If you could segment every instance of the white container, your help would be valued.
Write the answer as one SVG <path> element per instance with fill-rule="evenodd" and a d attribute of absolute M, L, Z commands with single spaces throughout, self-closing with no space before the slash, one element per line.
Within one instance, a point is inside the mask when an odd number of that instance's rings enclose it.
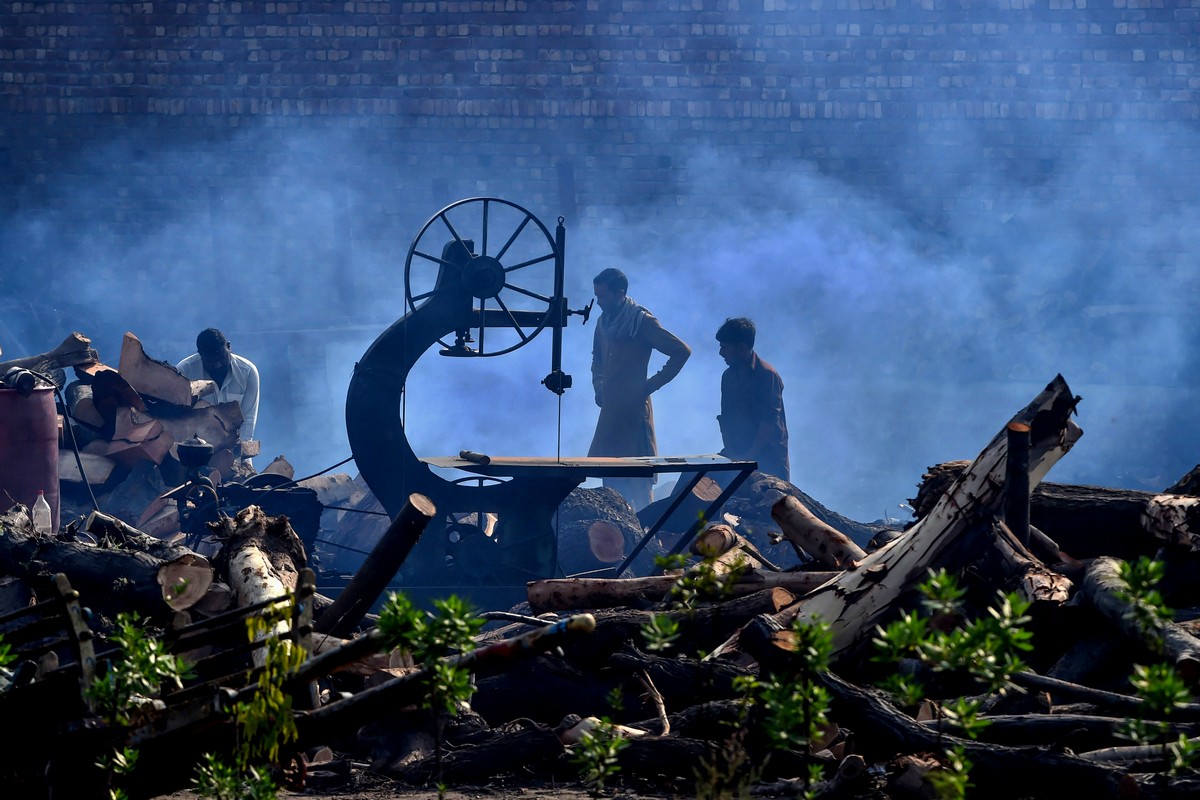
<path fill-rule="evenodd" d="M 53 532 L 52 514 L 50 506 L 44 495 L 44 490 L 38 490 L 37 498 L 31 510 L 31 517 L 34 528 L 38 533 L 48 535 Z"/>

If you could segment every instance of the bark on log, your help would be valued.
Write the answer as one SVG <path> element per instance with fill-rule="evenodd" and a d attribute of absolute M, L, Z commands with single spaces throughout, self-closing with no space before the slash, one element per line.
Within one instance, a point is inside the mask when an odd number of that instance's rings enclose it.
<path fill-rule="evenodd" d="M 1180 495 L 1162 494 L 1151 498 L 1144 509 L 1142 522 L 1145 530 L 1158 540 L 1168 545 L 1184 548 L 1193 553 L 1200 551 L 1200 497 Z"/>
<path fill-rule="evenodd" d="M 643 639 L 641 629 L 657 615 L 666 615 L 679 624 L 679 638 L 672 644 L 671 653 L 693 654 L 708 651 L 727 639 L 731 634 L 756 615 L 764 613 L 777 613 L 794 600 L 794 595 L 780 587 L 760 591 L 747 596 L 693 609 L 656 612 L 628 609 L 596 610 L 596 634 L 572 644 L 567 652 L 569 657 L 582 663 L 596 663 L 622 648 L 626 642 L 642 643 Z"/>
<path fill-rule="evenodd" d="M 315 628 L 317 632 L 343 637 L 348 636 L 357 626 L 403 563 L 429 522 L 437 513 L 432 501 L 424 495 L 413 493 L 384 536 L 376 545 L 371 555 L 336 599 L 333 606 L 322 615 Z"/>
<path fill-rule="evenodd" d="M 1121 714 L 1149 719 L 1154 716 L 1141 698 L 1097 689 L 1029 672 L 1015 673 L 1012 682 L 1025 688 L 1049 693 L 1068 699 L 1080 701 Z M 1173 708 L 1171 715 L 1174 721 L 1200 721 L 1200 704 L 1189 703 Z"/>
<path fill-rule="evenodd" d="M 1007 799 L 1015 796 L 1060 799 L 1064 797 L 1123 798 L 1130 784 L 1121 771 L 1061 753 L 974 742 L 930 730 L 899 711 L 878 695 L 861 689 L 831 673 L 822 676 L 822 682 L 833 698 L 833 717 L 840 724 L 856 731 L 856 748 L 869 759 L 890 757 L 896 752 L 939 752 L 951 746 L 961 746 L 972 763 L 972 797 Z"/>
<path fill-rule="evenodd" d="M 1200 641 L 1176 623 L 1165 621 L 1159 631 L 1148 630 L 1139 625 L 1131 612 L 1131 604 L 1122 594 L 1127 588 L 1118 575 L 1119 559 L 1104 557 L 1094 560 L 1088 568 L 1082 588 L 1083 595 L 1097 610 L 1118 627 L 1125 636 L 1154 650 L 1156 641 L 1160 639 L 1166 655 L 1183 678 L 1191 685 L 1196 685 L 1200 680 Z"/>
<path fill-rule="evenodd" d="M 527 583 L 528 600 L 533 613 L 538 614 L 554 611 L 590 608 L 610 608 L 620 606 L 645 607 L 661 601 L 664 596 L 679 579 L 680 575 L 661 575 L 641 578 L 583 578 L 549 579 Z M 798 597 L 820 586 L 841 573 L 829 571 L 768 572 L 753 570 L 739 576 L 737 580 L 725 587 L 725 597 L 741 597 L 766 589 L 778 587 L 785 589 Z"/>
<path fill-rule="evenodd" d="M 928 516 L 917 522 L 906 534 L 860 560 L 857 570 L 850 571 L 806 596 L 785 614 L 811 621 L 818 619 L 830 625 L 833 636 L 833 653 L 835 658 L 854 647 L 870 633 L 898 599 L 932 568 L 966 557 L 964 553 L 951 553 L 961 534 L 975 524 L 976 518 L 996 516 L 1001 504 L 1007 437 L 1004 427 L 935 506 Z M 1082 433 L 1070 418 L 1077 401 L 1060 375 L 1012 420 L 1031 425 L 1030 481 L 1033 486 L 1069 450 Z"/>
<path fill-rule="evenodd" d="M 0 375 L 13 368 L 17 367 L 45 373 L 55 369 L 64 369 L 68 367 L 86 366 L 98 363 L 98 354 L 91 346 L 91 339 L 78 332 L 72 332 L 62 343 L 52 350 L 36 355 L 0 361 Z"/>
<path fill-rule="evenodd" d="M 1071 598 L 1072 583 L 1068 578 L 1049 569 L 1029 551 L 1022 544 L 1003 522 L 997 520 L 992 529 L 993 545 L 1006 569 L 1006 579 L 1000 588 L 1015 591 L 1024 599 L 1038 606 L 1060 606 Z"/>
<path fill-rule="evenodd" d="M 1145 534 L 1142 523 L 1143 512 L 1148 502 L 1156 495 L 1152 492 L 1047 482 L 1036 486 L 1031 495 L 1030 523 L 1055 541 L 1061 550 L 1078 559 L 1107 555 L 1128 560 L 1143 555 L 1152 555 L 1159 544 L 1155 539 Z M 910 500 L 918 520 L 924 517 L 949 486 L 965 469 L 968 461 L 953 461 L 930 467 L 923 477 L 916 498 Z"/>
<path fill-rule="evenodd" d="M 1086 758 L 1086 752 L 1129 740 L 1121 734 L 1127 725 L 1127 718 L 1087 714 L 1017 714 L 1013 715 L 987 715 L 988 725 L 978 730 L 976 734 L 981 741 L 1017 747 L 1041 745 L 1052 745 L 1058 748 L 1068 748 Z M 940 718 L 921 723 L 928 729 L 958 735 L 960 730 L 948 720 Z M 1177 731 L 1194 735 L 1200 728 L 1196 723 L 1183 723 L 1177 726 Z"/>
<path fill-rule="evenodd" d="M 796 497 L 784 496 L 772 506 L 771 515 L 788 540 L 811 555 L 823 566 L 833 569 L 853 569 L 857 563 L 866 557 L 866 552 L 845 535 L 819 520 Z"/>
<path fill-rule="evenodd" d="M 722 661 L 704 661 L 688 657 L 669 658 L 641 652 L 630 643 L 607 659 L 606 665 L 631 673 L 640 670 L 647 672 L 661 693 L 668 709 L 682 709 L 698 703 L 743 697 L 743 693 L 737 690 L 734 685 L 737 679 L 751 675 L 750 670 Z"/>
<path fill-rule="evenodd" d="M 311 711 L 299 713 L 296 717 L 301 747 L 319 743 L 354 730 L 379 713 L 379 708 L 395 708 L 415 702 L 424 695 L 432 665 L 425 665 L 418 671 L 390 680 L 347 698 Z M 545 650 L 558 645 L 571 637 L 589 633 L 594 629 L 595 619 L 587 614 L 571 617 L 521 636 L 497 642 L 460 655 L 448 657 L 443 661 L 470 671 L 482 679 L 509 669 L 514 665 Z"/>
<path fill-rule="evenodd" d="M 545 771 L 548 764 L 563 755 L 565 748 L 552 728 L 534 725 L 501 735 L 491 741 L 446 752 L 440 758 L 441 777 L 438 776 L 439 758 L 432 756 L 399 771 L 396 776 L 408 782 L 424 784 L 441 781 L 452 783 L 490 782 L 498 776 L 522 773 Z"/>
<path fill-rule="evenodd" d="M 642 534 L 642 527 L 637 516 L 627 502 L 610 487 L 578 488 L 571 491 L 559 506 L 557 513 L 558 542 L 557 547 L 558 564 L 564 575 L 584 575 L 618 566 L 637 544 Z M 654 555 L 661 555 L 662 549 L 651 542 L 626 571 L 626 575 L 646 575 L 652 571 Z"/>
<path fill-rule="evenodd" d="M 67 542 L 37 535 L 29 525 L 27 512 L 22 505 L 0 516 L 0 573 L 31 579 L 40 574 L 65 573 L 73 586 L 94 610 L 113 616 L 123 610 L 160 620 L 169 620 L 172 611 L 164 601 L 157 580 L 157 573 L 165 562 L 145 552 L 97 547 L 79 542 Z"/>
<path fill-rule="evenodd" d="M 167 542 L 150 536 L 118 519 L 94 510 L 87 518 L 84 527 L 90 533 L 117 546 L 146 552 L 163 562 L 156 575 L 156 581 L 160 587 L 163 599 L 175 611 L 182 611 L 190 608 L 204 598 L 213 581 L 213 569 L 209 561 L 184 546 Z"/>
<path fill-rule="evenodd" d="M 259 506 L 251 505 L 239 512 L 234 518 L 224 517 L 216 524 L 218 536 L 224 543 L 214 566 L 233 591 L 236 605 L 241 607 L 280 597 L 296 589 L 299 571 L 306 567 L 306 557 L 302 543 L 284 517 L 267 517 Z M 275 628 L 275 634 L 284 635 L 291 624 L 287 621 L 280 621 Z M 259 664 L 266 655 L 261 651 L 255 651 L 255 663 Z"/>

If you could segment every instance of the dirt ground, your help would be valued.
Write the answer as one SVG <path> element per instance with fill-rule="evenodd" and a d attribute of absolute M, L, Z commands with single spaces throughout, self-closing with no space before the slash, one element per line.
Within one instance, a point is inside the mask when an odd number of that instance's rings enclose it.
<path fill-rule="evenodd" d="M 302 798 L 306 800 L 379 800 L 401 798 L 408 800 L 438 800 L 436 788 L 421 789 L 396 783 L 385 778 L 362 776 L 355 786 L 328 792 L 280 792 L 279 799 Z M 511 786 L 456 787 L 445 791 L 446 800 L 572 800 L 594 800 L 586 788 L 577 784 L 565 786 L 539 786 L 535 787 Z M 619 791 L 603 794 L 610 800 L 643 800 L 654 795 L 624 793 Z M 163 796 L 157 800 L 197 800 L 199 796 L 190 790 Z"/>

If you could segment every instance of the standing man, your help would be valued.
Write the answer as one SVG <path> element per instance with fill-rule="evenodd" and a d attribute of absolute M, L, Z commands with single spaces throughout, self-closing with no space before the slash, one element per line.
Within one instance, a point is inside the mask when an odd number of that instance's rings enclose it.
<path fill-rule="evenodd" d="M 255 365 L 247 359 L 231 352 L 231 345 L 222 332 L 215 328 L 207 328 L 199 334 L 196 341 L 197 352 L 180 361 L 176 368 L 190 380 L 213 380 L 217 386 L 217 392 L 212 400 L 213 404 L 234 401 L 239 403 L 243 417 L 240 433 L 240 440 L 253 440 L 259 405 L 259 373 Z"/>
<path fill-rule="evenodd" d="M 721 413 L 718 417 L 724 447 L 721 454 L 733 460 L 757 460 L 759 470 L 789 482 L 788 435 L 783 400 L 783 382 L 778 372 L 754 351 L 756 328 L 749 318 L 728 318 L 716 333 L 720 355 L 728 365 L 721 382 Z"/>
<path fill-rule="evenodd" d="M 595 400 L 601 411 L 588 456 L 648 456 L 657 455 L 651 395 L 676 377 L 690 356 L 690 348 L 681 340 L 666 330 L 652 314 L 627 296 L 628 278 L 617 268 L 608 268 L 598 274 L 593 281 L 595 299 L 602 311 L 594 335 L 592 374 Z M 604 483 L 622 494 L 637 511 L 650 503 L 653 479 L 645 478 L 606 479 Z M 657 373 L 647 379 L 650 355 L 654 349 L 666 355 L 668 360 Z"/>

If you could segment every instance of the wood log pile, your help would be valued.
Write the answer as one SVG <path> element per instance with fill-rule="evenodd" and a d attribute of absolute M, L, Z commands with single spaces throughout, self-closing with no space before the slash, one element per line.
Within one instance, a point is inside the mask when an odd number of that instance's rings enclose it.
<path fill-rule="evenodd" d="M 171 364 L 150 357 L 135 333 L 125 333 L 117 368 L 105 365 L 87 337 L 77 332 L 48 353 L 0 363 L 0 370 L 22 365 L 49 374 L 62 391 L 68 423 L 64 422 L 59 468 L 63 520 L 85 515 L 96 506 L 155 535 L 167 535 L 180 530 L 174 503 L 160 497 L 168 488 L 184 483 L 185 471 L 178 461 L 177 444 L 197 436 L 214 446 L 209 473 L 215 482 L 252 474 L 251 468 L 234 454 L 243 417 L 237 402 L 214 404 L 205 399 L 216 390 L 212 381 L 190 381 Z M 243 443 L 243 456 L 255 455 L 248 450 L 258 443 Z M 66 369 L 73 369 L 74 379 L 68 381 Z"/>
<path fill-rule="evenodd" d="M 697 535 L 688 565 L 669 574 L 544 579 L 529 583 L 527 606 L 480 610 L 491 623 L 476 639 L 477 649 L 450 658 L 475 674 L 472 698 L 451 715 L 422 710 L 422 681 L 432 666 L 381 650 L 381 636 L 366 611 L 437 511 L 420 495 L 369 546 L 354 580 L 334 602 L 313 598 L 310 658 L 294 677 L 300 737 L 290 754 L 306 766 L 310 787 L 348 786 L 365 763 L 371 772 L 417 785 L 579 780 L 582 761 L 607 737 L 618 737 L 607 785 L 682 795 L 814 794 L 825 797 L 933 797 L 969 763 L 970 797 L 1188 797 L 1200 784 L 1187 756 L 1200 737 L 1200 593 L 1196 576 L 1200 500 L 1187 476 L 1164 494 L 1048 484 L 1042 480 L 1083 434 L 1072 418 L 1078 400 L 1060 376 L 999 429 L 974 460 L 932 466 L 918 487 L 915 519 L 904 531 L 853 523 L 805 501 L 802 492 L 769 476 L 756 477 L 739 508 Z M 100 617 L 130 608 L 155 621 L 165 641 L 196 638 L 173 632 L 239 609 L 254 609 L 299 586 L 308 555 L 286 521 L 247 507 L 218 532 L 224 548 L 211 562 L 166 547 L 113 516 L 97 515 L 86 525 L 101 544 L 38 537 L 16 509 L 0 517 L 0 572 L 36 588 L 45 576 L 61 572 Z M 924 618 L 926 636 L 963 631 L 975 619 L 1002 620 L 1005 602 L 1025 608 L 1017 623 L 1033 645 L 999 686 L 979 683 L 977 670 L 910 655 L 879 660 L 881 630 L 897 620 Z M 603 514 L 576 497 L 580 565 L 611 564 L 627 551 L 626 521 L 607 519 L 614 532 L 594 524 Z M 154 774 L 140 796 L 188 785 L 192 747 L 172 739 L 172 749 L 156 748 Z M 1011 529 L 1004 514 L 1023 502 L 1012 494 L 1008 433 L 1027 429 L 1027 518 Z M 961 593 L 951 608 L 924 603 L 919 587 L 937 569 L 954 576 Z M 1131 588 L 1129 563 L 1151 555 L 1165 570 L 1150 599 Z M 1179 688 L 1165 705 L 1147 689 L 1148 667 L 1170 666 Z M 920 681 L 919 696 L 902 697 L 879 688 L 891 675 Z M 101 567 L 80 566 L 82 550 L 112 550 Z M 348 485 L 321 489 L 342 492 L 347 506 L 370 502 Z M 964 726 L 963 697 L 989 725 Z M 220 655 L 222 644 L 206 640 L 205 659 Z M 1129 741 L 1130 719 L 1142 725 L 1142 740 Z M 242 680 L 235 692 L 254 692 L 254 683 Z M 990 664 L 985 646 L 973 667 Z M 783 695 L 748 686 L 783 686 Z"/>

